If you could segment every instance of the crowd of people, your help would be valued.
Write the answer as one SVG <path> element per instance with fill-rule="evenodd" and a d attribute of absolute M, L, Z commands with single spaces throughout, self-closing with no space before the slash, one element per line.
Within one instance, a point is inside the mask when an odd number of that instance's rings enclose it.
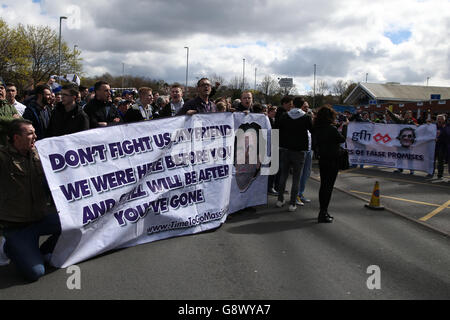
<path fill-rule="evenodd" d="M 171 85 L 169 96 L 160 96 L 149 87 L 142 87 L 135 91 L 112 92 L 109 82 L 99 81 L 91 89 L 67 82 L 56 90 L 52 79 L 47 83 L 38 85 L 33 92 L 23 96 L 22 102 L 17 101 L 17 87 L 12 83 L 5 83 L 0 77 L 0 183 L 2 187 L 0 209 L 0 228 L 3 235 L 0 239 L 0 265 L 13 261 L 28 280 L 35 281 L 45 273 L 45 265 L 48 261 L 61 231 L 48 189 L 38 154 L 33 146 L 36 140 L 75 133 L 89 129 L 198 113 L 227 112 L 261 113 L 267 116 L 273 128 L 279 131 L 279 171 L 268 178 L 268 194 L 277 196 L 276 206 L 280 208 L 286 204 L 285 197 L 288 176 L 292 173 L 292 183 L 288 206 L 291 213 L 312 200 L 305 197 L 305 188 L 312 169 L 313 153 L 319 161 L 320 177 L 319 203 L 320 209 L 317 219 L 319 223 L 329 223 L 333 221 L 328 208 L 339 169 L 337 162 L 339 146 L 345 142 L 345 129 L 350 121 L 419 124 L 433 122 L 433 118 L 417 120 L 408 111 L 402 117 L 387 110 L 384 115 L 364 112 L 353 114 L 349 112 L 339 114 L 329 105 L 312 111 L 304 97 L 287 95 L 282 98 L 280 107 L 253 102 L 252 91 L 244 91 L 240 98 L 232 101 L 229 97 L 214 97 L 218 84 L 212 85 L 208 78 L 201 78 L 197 84 L 197 96 L 184 102 L 182 85 Z M 444 165 L 450 154 L 450 126 L 447 115 L 437 115 L 435 122 L 438 131 L 436 147 L 436 153 L 438 177 L 442 177 Z M 44 244 L 39 247 L 39 235 L 52 235 Z"/>

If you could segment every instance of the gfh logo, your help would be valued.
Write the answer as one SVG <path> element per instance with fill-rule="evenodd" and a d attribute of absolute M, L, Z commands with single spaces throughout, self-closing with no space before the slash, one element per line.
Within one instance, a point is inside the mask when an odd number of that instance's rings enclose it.
<path fill-rule="evenodd" d="M 386 143 L 392 140 L 392 139 L 388 134 L 382 135 L 379 133 L 378 133 L 374 136 L 374 140 L 377 142 L 383 141 L 381 142 Z"/>

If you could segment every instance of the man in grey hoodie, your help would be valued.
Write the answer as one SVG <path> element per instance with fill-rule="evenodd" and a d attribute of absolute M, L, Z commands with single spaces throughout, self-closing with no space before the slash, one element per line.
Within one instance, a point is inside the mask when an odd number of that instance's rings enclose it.
<path fill-rule="evenodd" d="M 293 171 L 293 178 L 290 196 L 290 202 L 289 211 L 296 211 L 296 199 L 298 192 L 300 179 L 305 159 L 305 154 L 308 149 L 309 140 L 308 137 L 308 130 L 312 132 L 312 120 L 310 116 L 300 109 L 304 102 L 304 98 L 298 97 L 294 98 L 294 106 L 281 117 L 279 122 L 280 138 L 280 179 L 277 207 L 281 207 L 285 204 L 284 197 L 284 192 L 286 187 L 286 183 L 289 173 L 289 168 L 292 167 Z"/>

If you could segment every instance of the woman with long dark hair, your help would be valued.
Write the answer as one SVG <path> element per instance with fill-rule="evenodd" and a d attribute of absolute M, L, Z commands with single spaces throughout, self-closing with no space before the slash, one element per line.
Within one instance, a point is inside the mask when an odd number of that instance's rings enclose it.
<path fill-rule="evenodd" d="M 320 187 L 319 194 L 320 210 L 318 218 L 318 223 L 330 223 L 333 221 L 333 217 L 328 213 L 328 208 L 334 186 L 338 172 L 338 163 L 339 145 L 345 142 L 345 138 L 337 129 L 335 121 L 336 119 L 336 113 L 330 106 L 326 105 L 318 110 L 313 127 L 315 151 L 319 155 L 320 178 Z M 348 124 L 348 120 L 343 124 Z"/>

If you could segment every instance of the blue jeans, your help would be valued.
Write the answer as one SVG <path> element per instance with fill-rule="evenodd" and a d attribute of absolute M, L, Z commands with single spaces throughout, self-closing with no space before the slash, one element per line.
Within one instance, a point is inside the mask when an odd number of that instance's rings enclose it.
<path fill-rule="evenodd" d="M 4 248 L 5 253 L 16 266 L 20 273 L 29 281 L 35 281 L 45 274 L 44 255 L 52 253 L 61 232 L 61 227 L 59 217 L 57 213 L 53 213 L 48 215 L 41 220 L 25 227 L 17 228 L 4 228 L 5 243 Z M 39 248 L 39 237 L 46 235 L 50 236 Z"/>
<path fill-rule="evenodd" d="M 307 180 L 309 179 L 311 173 L 312 161 L 312 152 L 311 150 L 305 152 L 305 160 L 302 173 L 300 180 L 299 186 L 298 197 L 303 198 Z"/>

